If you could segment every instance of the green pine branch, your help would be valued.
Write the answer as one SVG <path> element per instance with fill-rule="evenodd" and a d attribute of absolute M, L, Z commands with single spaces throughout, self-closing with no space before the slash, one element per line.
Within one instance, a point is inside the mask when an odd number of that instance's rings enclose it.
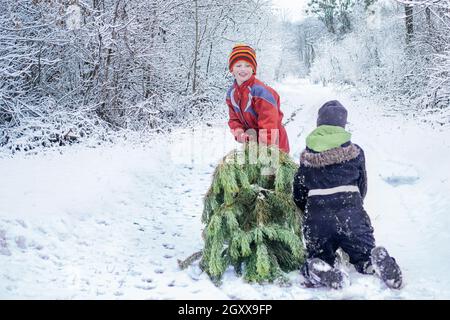
<path fill-rule="evenodd" d="M 227 267 L 231 264 L 238 275 L 242 274 L 247 281 L 272 281 L 283 276 L 283 273 L 298 269 L 304 259 L 304 248 L 301 235 L 301 216 L 292 199 L 292 181 L 298 167 L 288 155 L 272 146 L 260 146 L 249 144 L 241 151 L 234 150 L 225 156 L 214 172 L 212 184 L 205 196 L 202 220 L 206 225 L 204 238 L 205 242 L 200 266 L 217 285 Z"/>

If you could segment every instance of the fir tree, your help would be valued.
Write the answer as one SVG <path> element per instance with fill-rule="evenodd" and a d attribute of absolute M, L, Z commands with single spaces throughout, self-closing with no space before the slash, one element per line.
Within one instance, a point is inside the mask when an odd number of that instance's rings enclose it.
<path fill-rule="evenodd" d="M 202 220 L 206 225 L 203 235 L 205 243 L 200 266 L 217 284 L 228 266 L 233 266 L 237 274 L 243 274 L 247 281 L 272 281 L 283 276 L 283 272 L 288 272 L 299 268 L 304 259 L 304 250 L 301 238 L 301 216 L 292 199 L 292 181 L 298 166 L 287 155 L 274 146 L 269 147 L 250 143 L 242 151 L 234 150 L 225 156 L 214 172 L 212 184 L 205 197 Z M 185 267 L 192 262 L 188 257 L 187 262 L 180 262 L 180 266 Z"/>

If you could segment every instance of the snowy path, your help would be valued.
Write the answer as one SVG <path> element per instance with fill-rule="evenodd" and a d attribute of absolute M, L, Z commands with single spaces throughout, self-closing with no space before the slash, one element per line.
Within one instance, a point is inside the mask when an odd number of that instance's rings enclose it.
<path fill-rule="evenodd" d="M 447 271 L 450 266 L 450 196 L 450 165 L 444 161 L 450 157 L 449 129 L 433 130 L 426 125 L 391 114 L 369 101 L 357 101 L 348 93 L 337 93 L 328 88 L 293 80 L 275 86 L 280 93 L 291 144 L 291 154 L 297 160 L 307 133 L 314 128 L 317 108 L 328 99 L 339 99 L 349 110 L 349 129 L 353 134 L 352 140 L 365 148 L 369 178 L 369 190 L 365 205 L 374 226 L 377 243 L 385 245 L 398 261 L 404 271 L 405 287 L 400 291 L 387 290 L 376 277 L 360 275 L 350 270 L 352 284 L 343 290 L 305 289 L 299 285 L 300 276 L 295 272 L 290 274 L 291 286 L 283 287 L 273 284 L 262 285 L 245 283 L 230 270 L 226 272 L 222 286 L 216 288 L 196 265 L 182 271 L 178 269 L 177 259 L 182 259 L 202 248 L 201 229 L 202 198 L 209 186 L 212 173 L 219 158 L 236 146 L 224 125 L 205 126 L 194 131 L 180 130 L 152 146 L 136 147 L 121 144 L 93 149 L 76 146 L 65 151 L 63 155 L 56 153 L 26 157 L 0 158 L 0 299 L 35 298 L 62 299 L 450 299 L 450 276 Z"/>

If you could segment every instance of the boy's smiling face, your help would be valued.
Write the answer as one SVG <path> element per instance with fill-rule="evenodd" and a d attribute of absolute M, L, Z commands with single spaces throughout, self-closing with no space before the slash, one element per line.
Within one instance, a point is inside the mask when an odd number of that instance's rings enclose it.
<path fill-rule="evenodd" d="M 236 80 L 238 85 L 240 85 L 244 82 L 248 80 L 252 76 L 253 72 L 252 66 L 246 61 L 244 60 L 239 60 L 234 64 L 232 69 L 232 73 Z"/>

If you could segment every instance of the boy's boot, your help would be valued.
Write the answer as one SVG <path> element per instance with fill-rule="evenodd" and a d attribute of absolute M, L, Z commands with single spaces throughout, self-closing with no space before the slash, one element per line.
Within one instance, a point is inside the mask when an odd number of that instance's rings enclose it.
<path fill-rule="evenodd" d="M 344 274 L 338 269 L 331 266 L 324 261 L 318 258 L 314 258 L 308 261 L 308 271 L 310 279 L 313 283 L 323 285 L 330 288 L 337 289 L 341 289 L 344 284 Z"/>
<path fill-rule="evenodd" d="M 398 289 L 402 286 L 402 274 L 400 268 L 396 262 L 395 259 L 390 256 L 387 251 L 384 247 L 375 247 L 371 252 L 371 261 L 374 268 L 375 272 L 384 282 L 389 288 Z"/>

